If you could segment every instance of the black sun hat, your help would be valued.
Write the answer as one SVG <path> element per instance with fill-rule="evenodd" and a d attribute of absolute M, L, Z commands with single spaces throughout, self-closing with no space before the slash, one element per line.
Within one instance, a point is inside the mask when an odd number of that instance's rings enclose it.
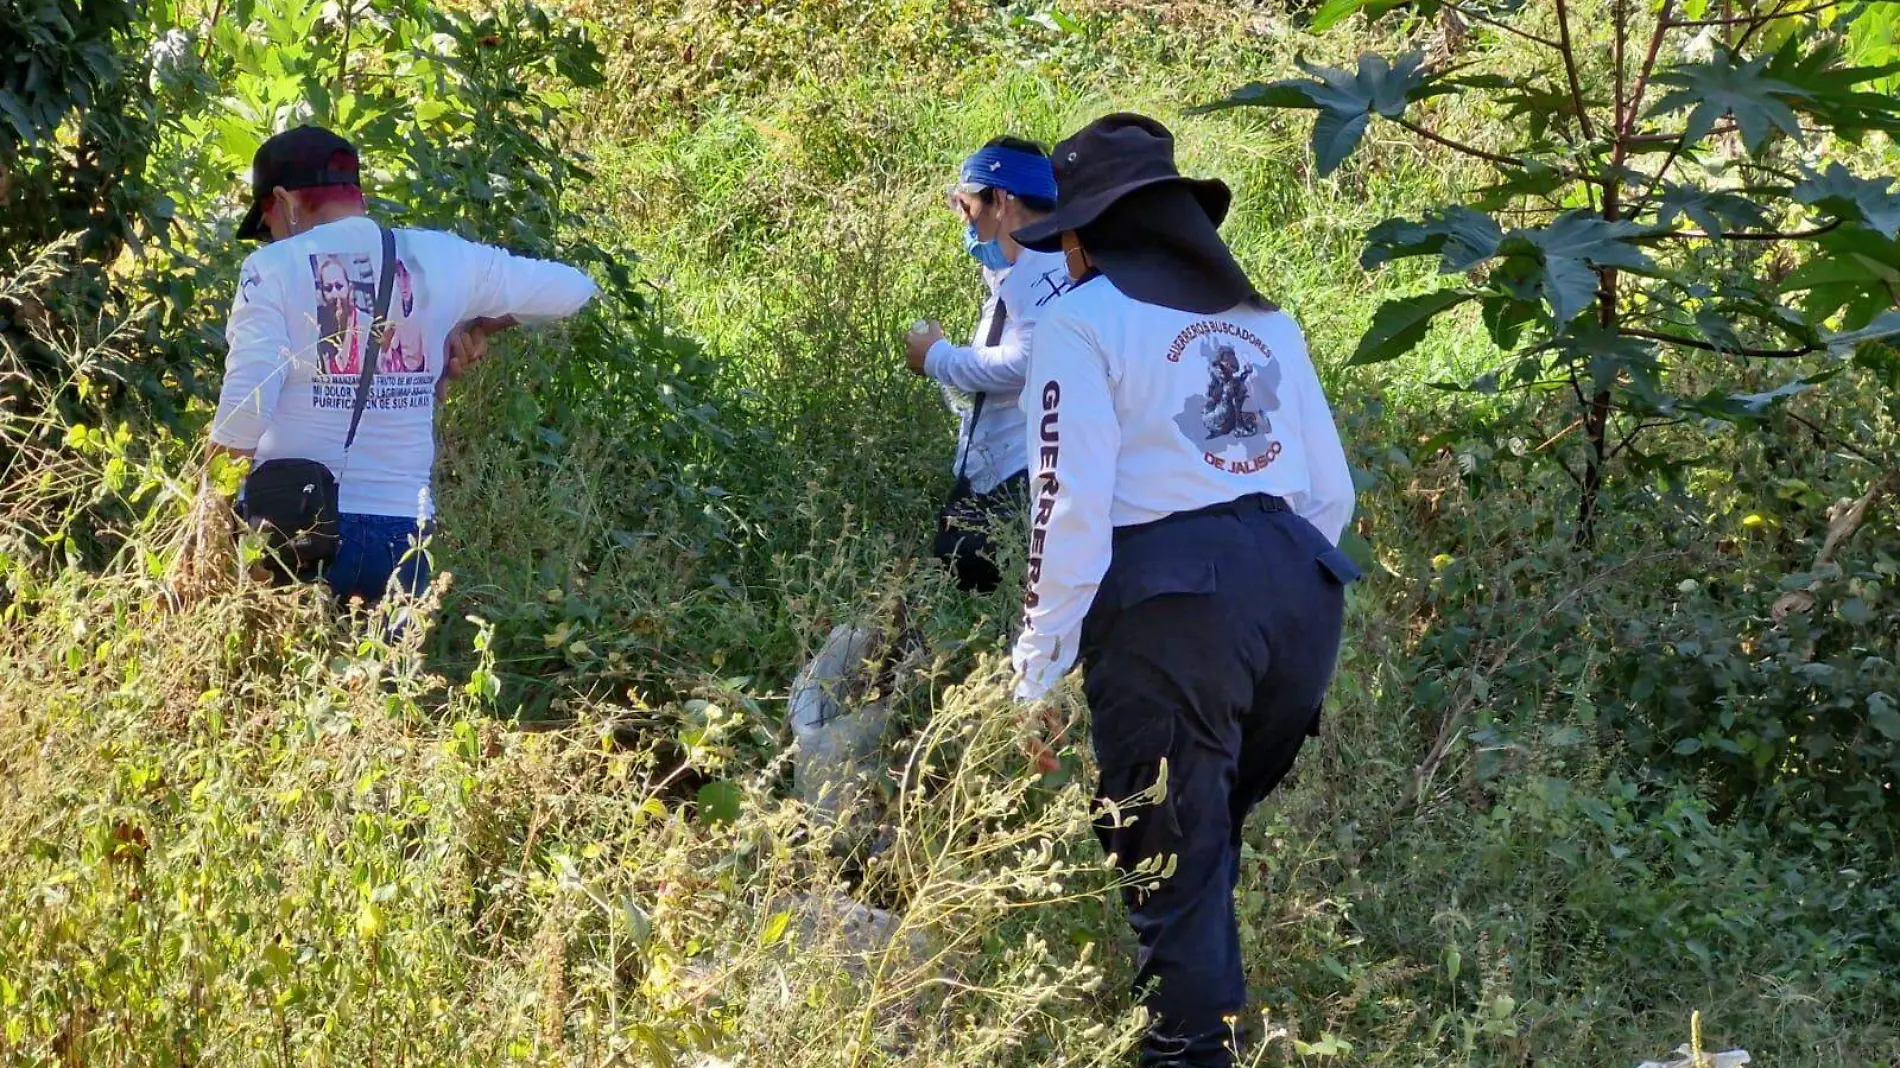
<path fill-rule="evenodd" d="M 275 188 L 294 190 L 330 186 L 361 186 L 357 150 L 349 141 L 326 128 L 305 125 L 278 134 L 265 141 L 255 154 L 252 171 L 252 204 L 235 234 L 239 239 L 254 240 L 265 236 L 263 213 Z"/>
<path fill-rule="evenodd" d="M 1185 178 L 1175 166 L 1173 136 L 1161 123 L 1141 115 L 1117 112 L 1096 120 L 1058 145 L 1054 154 L 1059 200 L 1050 215 L 1012 234 L 1021 245 L 1039 251 L 1056 251 L 1062 233 L 1075 230 L 1093 268 L 1125 295 L 1142 302 L 1200 314 L 1221 313 L 1249 299 L 1269 308 L 1217 232 L 1233 200 L 1229 187 L 1219 180 Z"/>
<path fill-rule="evenodd" d="M 1042 219 L 1013 233 L 1015 241 L 1033 250 L 1046 252 L 1059 250 L 1061 232 L 1081 229 L 1096 220 L 1107 208 L 1134 191 L 1159 184 L 1177 184 L 1189 190 L 1216 228 L 1224 220 L 1232 199 L 1228 185 L 1216 179 L 1195 179 L 1182 176 L 1175 163 L 1173 134 L 1153 118 L 1131 113 L 1112 113 L 1094 121 L 1057 145 L 1051 156 L 1059 193 L 1054 210 Z"/>

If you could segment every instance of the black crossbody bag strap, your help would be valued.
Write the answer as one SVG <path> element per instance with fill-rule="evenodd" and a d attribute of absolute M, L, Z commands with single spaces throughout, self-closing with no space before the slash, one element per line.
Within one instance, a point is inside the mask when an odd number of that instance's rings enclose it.
<path fill-rule="evenodd" d="M 966 440 L 957 473 L 957 482 L 962 483 L 966 478 L 970 452 L 973 447 L 975 429 L 982 413 L 987 393 L 980 391 L 974 394 L 969 434 Z M 989 325 L 985 343 L 985 347 L 994 347 L 1000 344 L 1006 323 L 1007 309 L 1004 301 L 999 297 Z"/>
<path fill-rule="evenodd" d="M 354 442 L 371 390 L 391 302 L 396 261 L 395 235 L 386 224 L 378 222 L 381 239 L 382 263 L 367 346 L 362 361 L 345 448 L 346 455 Z"/>

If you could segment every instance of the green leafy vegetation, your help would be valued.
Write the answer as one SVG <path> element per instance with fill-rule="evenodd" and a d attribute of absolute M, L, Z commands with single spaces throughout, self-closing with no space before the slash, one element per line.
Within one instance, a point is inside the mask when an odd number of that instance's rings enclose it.
<path fill-rule="evenodd" d="M 1900 888 L 1894 860 L 1900 744 L 1900 381 L 1893 5 L 1667 2 L 980 5 L 959 1 L 438 5 L 389 0 L 128 4 L 0 3 L 0 39 L 28 41 L 0 72 L 0 920 L 0 1061 L 23 1064 L 465 1064 L 1112 1065 L 1132 1048 L 1126 936 L 1086 820 L 1086 745 L 1046 780 L 1028 774 L 1004 675 L 1012 597 L 960 595 L 920 561 L 949 472 L 952 421 L 902 365 L 899 337 L 913 319 L 973 316 L 977 283 L 940 190 L 969 148 L 1005 131 L 1051 141 L 1108 109 L 1146 110 L 1176 130 L 1184 169 L 1235 187 L 1227 237 L 1259 283 L 1307 329 L 1361 486 L 1347 652 L 1321 734 L 1249 831 L 1239 898 L 1261 1064 L 1637 1064 L 1689 1039 L 1782 1065 L 1888 1063 L 1900 1056 Z M 433 620 L 393 647 L 310 593 L 225 586 L 189 604 L 170 597 L 239 253 L 230 241 L 251 152 L 266 131 L 304 118 L 333 123 L 364 146 L 378 212 L 585 264 L 609 297 L 573 324 L 508 341 L 442 412 Z M 832 828 L 791 799 L 786 698 L 797 670 L 841 621 L 880 627 L 890 645 L 872 689 L 894 726 L 862 819 Z"/>

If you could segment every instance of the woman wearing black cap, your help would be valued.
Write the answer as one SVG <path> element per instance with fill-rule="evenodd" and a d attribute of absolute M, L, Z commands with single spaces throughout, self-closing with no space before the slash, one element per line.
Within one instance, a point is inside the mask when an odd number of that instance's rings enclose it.
<path fill-rule="evenodd" d="M 392 587 L 419 596 L 429 581 L 427 553 L 417 550 L 433 528 L 432 478 L 435 414 L 447 377 L 482 352 L 486 334 L 515 325 L 566 318 L 596 296 L 594 281 L 572 266 L 518 256 L 441 231 L 390 228 L 366 214 L 357 150 L 339 134 L 303 125 L 268 138 L 254 155 L 252 202 L 236 233 L 240 239 L 269 241 L 245 259 L 226 329 L 228 353 L 210 440 L 213 452 L 257 461 L 244 484 L 240 509 L 252 525 L 276 532 L 270 578 L 326 581 L 339 598 L 376 602 Z"/>
<path fill-rule="evenodd" d="M 1025 248 L 1063 251 L 1078 285 L 1043 317 L 1031 348 L 1023 405 L 1029 414 L 1032 515 L 1024 630 L 1015 649 L 1019 701 L 1039 702 L 1080 657 L 1101 778 L 1099 836 L 1126 872 L 1153 858 L 1177 857 L 1174 874 L 1125 895 L 1139 947 L 1136 985 L 1152 1015 L 1143 1065 L 1230 1065 L 1233 1027 L 1247 999 L 1233 902 L 1243 819 L 1289 770 L 1307 734 L 1315 732 L 1341 640 L 1345 587 L 1359 572 L 1336 544 L 1354 507 L 1351 480 L 1332 416 L 1296 323 L 1259 295 L 1216 232 L 1231 200 L 1225 184 L 1180 176 L 1168 130 L 1142 115 L 1116 114 L 1101 118 L 1056 147 L 1058 205 L 1048 218 L 1013 235 Z"/>

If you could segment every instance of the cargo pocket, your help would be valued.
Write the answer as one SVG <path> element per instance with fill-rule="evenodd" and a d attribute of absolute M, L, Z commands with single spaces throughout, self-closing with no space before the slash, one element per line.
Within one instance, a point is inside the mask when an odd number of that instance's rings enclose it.
<path fill-rule="evenodd" d="M 1174 780 L 1174 768 L 1165 759 L 1102 769 L 1094 807 L 1094 829 L 1105 853 L 1115 857 L 1117 870 L 1146 884 L 1159 877 L 1168 857 L 1177 853 L 1184 836 L 1178 813 L 1178 785 Z M 1139 887 L 1129 887 L 1131 904 L 1143 894 Z"/>
<path fill-rule="evenodd" d="M 1218 586 L 1214 564 L 1210 561 L 1201 559 L 1158 558 L 1131 564 L 1115 577 L 1115 593 L 1120 608 L 1125 611 L 1157 597 L 1173 595 L 1210 595 L 1217 591 Z"/>
<path fill-rule="evenodd" d="M 1317 557 L 1317 562 L 1323 572 L 1342 587 L 1350 584 L 1362 576 L 1362 572 L 1350 556 L 1337 547 L 1328 549 Z"/>
<path fill-rule="evenodd" d="M 1217 591 L 1215 566 L 1208 560 L 1155 557 L 1120 561 L 1112 566 L 1097 611 L 1092 611 L 1084 643 L 1089 653 L 1086 661 L 1085 688 L 1091 713 L 1091 739 L 1098 762 L 1105 772 L 1135 765 L 1152 765 L 1169 755 L 1174 735 L 1174 709 L 1156 699 L 1153 657 L 1158 629 L 1176 617 L 1171 613 L 1152 617 L 1161 598 L 1205 597 Z"/>

